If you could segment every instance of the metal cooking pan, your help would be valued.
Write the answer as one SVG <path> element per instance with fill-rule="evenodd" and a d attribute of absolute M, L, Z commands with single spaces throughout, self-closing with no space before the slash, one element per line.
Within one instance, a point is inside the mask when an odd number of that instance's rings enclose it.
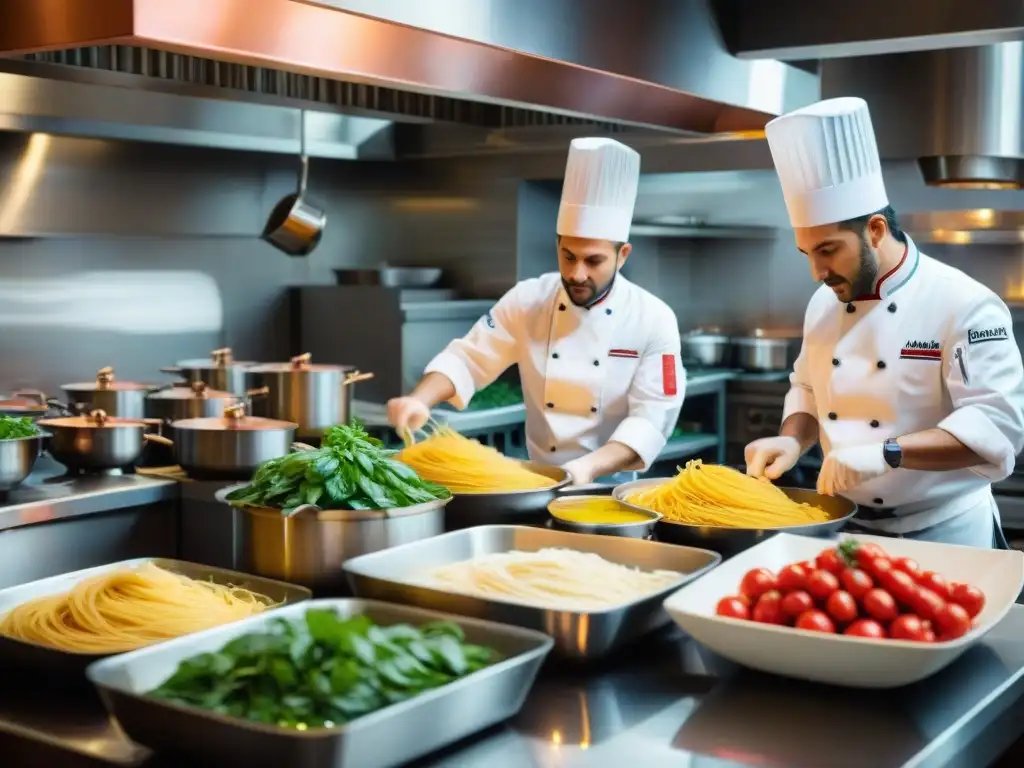
<path fill-rule="evenodd" d="M 571 480 L 567 472 L 559 467 L 521 460 L 522 465 L 531 471 L 551 478 L 554 484 L 547 489 L 500 492 L 454 494 L 445 511 L 445 530 L 451 531 L 483 525 L 521 525 L 535 523 L 543 523 L 548 519 L 547 506 Z"/>
<path fill-rule="evenodd" d="M 712 526 L 696 526 L 670 521 L 664 518 L 658 521 L 655 527 L 655 535 L 659 541 L 714 550 L 727 556 L 737 553 L 780 532 L 817 537 L 828 537 L 839 531 L 857 512 L 857 504 L 845 498 L 827 496 L 805 489 L 781 487 L 782 491 L 794 501 L 820 507 L 832 518 L 825 522 L 812 524 L 759 529 Z M 669 478 L 649 478 L 618 485 L 613 492 L 613 497 L 635 509 L 647 511 L 626 501 L 626 496 L 638 490 L 665 483 Z"/>

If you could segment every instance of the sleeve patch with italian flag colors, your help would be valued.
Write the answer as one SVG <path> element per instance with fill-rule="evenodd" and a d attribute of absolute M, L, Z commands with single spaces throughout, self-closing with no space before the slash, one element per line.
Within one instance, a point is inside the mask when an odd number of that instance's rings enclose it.
<path fill-rule="evenodd" d="M 675 360 L 675 356 L 671 354 L 664 354 L 662 357 L 662 369 L 663 393 L 668 396 L 673 396 L 677 394 L 678 389 Z"/>

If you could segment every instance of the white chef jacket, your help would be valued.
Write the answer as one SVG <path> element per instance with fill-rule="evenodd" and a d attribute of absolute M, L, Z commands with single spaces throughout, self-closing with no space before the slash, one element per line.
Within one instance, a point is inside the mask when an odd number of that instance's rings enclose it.
<path fill-rule="evenodd" d="M 880 279 L 875 295 L 843 305 L 826 285 L 813 295 L 806 312 L 803 342 L 785 402 L 784 417 L 803 411 L 818 419 L 820 443 L 826 455 L 834 448 L 873 443 L 932 428 L 945 429 L 987 462 L 974 468 L 950 471 L 892 470 L 843 494 L 858 504 L 896 509 L 897 519 L 877 522 L 874 527 L 894 533 L 918 531 L 944 522 L 977 505 L 992 483 L 1006 478 L 1013 470 L 1016 455 L 1024 448 L 1024 372 L 1008 309 L 995 293 L 960 271 L 927 257 L 909 240 L 901 263 Z"/>
<path fill-rule="evenodd" d="M 685 390 L 685 374 L 680 357 L 680 338 L 675 314 L 663 301 L 618 275 L 608 296 L 589 309 L 573 305 L 557 272 L 518 283 L 463 338 L 453 341 L 427 365 L 426 372 L 442 373 L 453 382 L 456 392 L 450 403 L 462 410 L 477 390 L 487 385 L 512 364 L 518 364 L 525 399 L 527 447 L 532 460 L 558 466 L 591 452 L 610 441 L 620 442 L 637 452 L 646 470 L 662 450 L 680 412 Z"/>

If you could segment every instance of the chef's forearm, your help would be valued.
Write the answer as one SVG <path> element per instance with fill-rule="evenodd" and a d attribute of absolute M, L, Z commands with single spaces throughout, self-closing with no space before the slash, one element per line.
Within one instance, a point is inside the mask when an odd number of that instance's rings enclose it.
<path fill-rule="evenodd" d="M 938 427 L 902 436 L 897 439 L 902 455 L 902 468 L 929 471 L 948 471 L 969 468 L 986 463 L 984 459 L 948 432 Z"/>
<path fill-rule="evenodd" d="M 796 412 L 787 417 L 780 429 L 780 436 L 791 437 L 799 442 L 802 452 L 806 452 L 818 442 L 818 423 L 816 418 L 807 412 Z"/>
<path fill-rule="evenodd" d="M 591 477 L 594 478 L 623 471 L 636 470 L 642 468 L 642 462 L 639 454 L 631 448 L 622 443 L 611 441 L 587 456 L 587 460 L 591 470 Z"/>
<path fill-rule="evenodd" d="M 453 382 L 446 376 L 438 372 L 430 372 L 423 377 L 410 394 L 410 396 L 420 400 L 426 404 L 428 408 L 432 408 L 439 403 L 444 402 L 452 398 L 456 392 Z"/>

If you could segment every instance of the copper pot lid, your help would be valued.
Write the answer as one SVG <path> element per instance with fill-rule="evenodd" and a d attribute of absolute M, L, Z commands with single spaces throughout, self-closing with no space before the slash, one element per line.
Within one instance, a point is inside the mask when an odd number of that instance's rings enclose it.
<path fill-rule="evenodd" d="M 33 390 L 20 390 L 12 393 L 0 401 L 0 411 L 7 413 L 44 414 L 49 408 L 44 393 Z"/>
<path fill-rule="evenodd" d="M 146 428 L 151 422 L 160 424 L 159 420 L 134 419 L 108 416 L 104 410 L 94 410 L 87 415 L 40 420 L 37 424 L 42 427 L 89 428 L 95 429 L 100 428 L 135 427 Z"/>
<path fill-rule="evenodd" d="M 116 381 L 113 367 L 104 367 L 97 372 L 96 380 L 92 382 L 71 383 L 62 385 L 61 389 L 67 391 L 144 391 L 156 389 L 158 385 L 127 381 Z"/>
<path fill-rule="evenodd" d="M 331 364 L 312 364 L 310 353 L 304 353 L 293 358 L 288 362 L 259 364 L 249 369 L 253 373 L 284 373 L 292 371 L 303 372 L 335 372 L 347 374 L 355 371 L 355 366 Z"/>
<path fill-rule="evenodd" d="M 292 422 L 245 415 L 245 405 L 240 403 L 225 408 L 224 417 L 210 417 L 196 418 L 173 421 L 170 425 L 175 429 L 180 429 L 202 431 L 260 431 L 283 430 L 297 430 L 298 425 Z"/>
<path fill-rule="evenodd" d="M 258 364 L 253 361 L 238 361 L 234 359 L 231 348 L 227 347 L 211 351 L 209 358 L 178 361 L 177 367 L 183 369 L 198 369 L 203 370 L 222 369 L 236 367 L 242 367 L 249 368 Z"/>
<path fill-rule="evenodd" d="M 186 386 L 173 386 L 150 394 L 148 399 L 155 400 L 180 400 L 184 401 L 199 400 L 212 400 L 237 399 L 233 393 L 209 388 L 204 381 L 196 381 Z"/>

